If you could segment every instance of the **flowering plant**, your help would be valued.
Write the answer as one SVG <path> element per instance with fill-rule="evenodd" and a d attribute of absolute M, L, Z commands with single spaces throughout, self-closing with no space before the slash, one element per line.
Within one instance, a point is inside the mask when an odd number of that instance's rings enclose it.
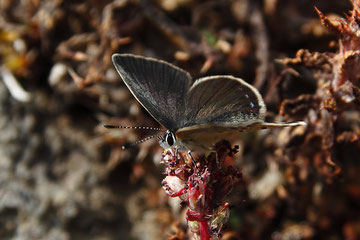
<path fill-rule="evenodd" d="M 232 191 L 234 185 L 242 178 L 241 171 L 228 163 L 237 151 L 238 147 L 232 148 L 230 144 L 226 141 L 221 141 L 215 145 L 213 152 L 199 156 L 194 159 L 191 155 L 177 152 L 173 150 L 165 150 L 163 154 L 162 161 L 166 166 L 166 176 L 162 183 L 167 194 L 171 197 L 178 197 L 187 204 L 188 208 L 186 214 L 189 229 L 194 235 L 194 239 L 206 240 L 211 238 L 216 239 L 220 237 L 223 226 L 227 223 L 229 216 L 229 204 L 224 202 L 224 198 Z"/>

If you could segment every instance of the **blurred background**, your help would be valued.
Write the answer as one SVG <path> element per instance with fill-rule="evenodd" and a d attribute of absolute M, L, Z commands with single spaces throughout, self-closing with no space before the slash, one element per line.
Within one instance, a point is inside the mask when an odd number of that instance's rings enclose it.
<path fill-rule="evenodd" d="M 169 199 L 162 188 L 163 167 L 160 163 L 162 151 L 155 140 L 146 142 L 126 151 L 121 150 L 121 145 L 141 139 L 153 133 L 135 130 L 109 130 L 102 127 L 103 122 L 128 126 L 159 126 L 136 101 L 116 73 L 111 61 L 112 53 L 130 53 L 153 57 L 170 62 L 190 72 L 194 79 L 207 75 L 225 74 L 243 78 L 259 89 L 268 107 L 267 121 L 285 121 L 306 120 L 309 126 L 246 133 L 235 144 L 240 146 L 233 165 L 242 169 L 243 179 L 227 199 L 231 207 L 230 221 L 224 232 L 223 239 L 360 239 L 360 163 L 359 64 L 359 15 L 348 12 L 354 8 L 349 0 L 262 0 L 120 0 L 116 1 L 94 0 L 83 1 L 47 0 L 0 0 L 0 239 L 104 240 L 125 239 L 188 239 L 185 228 L 184 209 L 176 199 Z M 320 19 L 315 7 L 324 14 Z"/>

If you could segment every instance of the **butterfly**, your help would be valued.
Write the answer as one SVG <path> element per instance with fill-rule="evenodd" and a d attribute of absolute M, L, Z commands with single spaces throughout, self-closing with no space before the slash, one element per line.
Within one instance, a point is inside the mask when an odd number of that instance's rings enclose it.
<path fill-rule="evenodd" d="M 273 123 L 265 122 L 266 106 L 258 90 L 243 80 L 229 75 L 210 76 L 198 79 L 193 82 L 189 73 L 167 62 L 152 58 L 129 54 L 114 54 L 111 59 L 117 71 L 132 94 L 154 119 L 167 129 L 162 133 L 154 136 L 158 136 L 160 145 L 165 149 L 173 148 L 180 151 L 210 150 L 215 143 L 223 139 L 230 140 L 235 138 L 245 131 L 261 129 L 306 125 L 303 121 L 288 123 Z M 108 125 L 103 125 L 108 128 L 132 128 L 127 127 Z M 153 136 L 143 139 L 147 140 Z"/>

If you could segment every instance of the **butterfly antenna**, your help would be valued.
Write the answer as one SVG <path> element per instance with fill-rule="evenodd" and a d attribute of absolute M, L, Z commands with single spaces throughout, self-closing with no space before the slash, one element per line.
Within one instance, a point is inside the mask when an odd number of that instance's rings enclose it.
<path fill-rule="evenodd" d="M 166 131 L 166 130 L 159 128 L 150 127 L 146 126 L 123 126 L 111 125 L 105 124 L 103 125 L 105 128 L 112 129 L 118 128 L 121 129 L 135 129 L 148 130 L 165 131 Z"/>
<path fill-rule="evenodd" d="M 121 147 L 124 151 L 126 149 L 142 143 L 153 138 L 158 137 L 156 138 L 161 139 L 161 137 L 162 133 L 158 134 L 157 134 L 150 136 L 147 137 L 138 141 L 126 144 Z"/>

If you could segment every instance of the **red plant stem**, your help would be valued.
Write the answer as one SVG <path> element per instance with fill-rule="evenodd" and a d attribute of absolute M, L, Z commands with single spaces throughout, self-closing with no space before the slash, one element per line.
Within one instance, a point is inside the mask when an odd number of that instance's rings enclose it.
<path fill-rule="evenodd" d="M 186 190 L 186 188 L 182 188 L 182 189 L 175 193 L 170 196 L 172 197 L 176 197 L 180 196 L 184 194 Z"/>
<path fill-rule="evenodd" d="M 199 230 L 200 239 L 203 240 L 210 240 L 210 233 L 209 233 L 207 220 L 204 216 L 204 214 L 198 213 L 195 212 L 189 209 L 188 208 L 187 215 L 187 220 L 190 221 L 197 221 L 199 224 L 200 225 Z"/>
<path fill-rule="evenodd" d="M 199 223 L 200 223 L 200 239 L 203 240 L 210 240 L 210 235 L 208 229 L 208 224 L 206 219 L 202 219 Z"/>

